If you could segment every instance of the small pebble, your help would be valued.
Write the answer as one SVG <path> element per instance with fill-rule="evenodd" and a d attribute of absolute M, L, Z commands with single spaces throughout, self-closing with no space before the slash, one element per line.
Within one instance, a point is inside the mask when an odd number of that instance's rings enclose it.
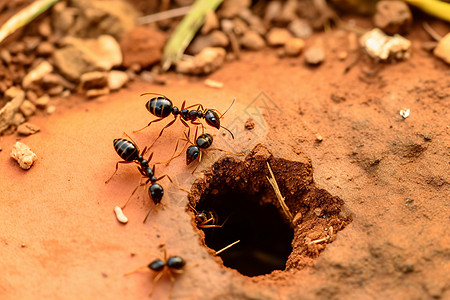
<path fill-rule="evenodd" d="M 11 55 L 9 51 L 5 49 L 3 49 L 0 51 L 0 55 L 1 59 L 7 64 L 10 64 L 12 60 L 12 59 Z"/>
<path fill-rule="evenodd" d="M 434 48 L 433 54 L 438 57 L 444 61 L 448 64 L 450 64 L 450 33 L 447 33 L 439 42 L 435 49 Z"/>
<path fill-rule="evenodd" d="M 26 93 L 26 99 L 30 100 L 31 102 L 35 103 L 38 97 L 37 97 L 36 93 L 32 90 L 28 90 Z"/>
<path fill-rule="evenodd" d="M 122 207 L 116 206 L 114 209 L 115 214 L 117 219 L 120 223 L 126 224 L 128 221 L 128 219 L 124 214 L 121 208 Z"/>
<path fill-rule="evenodd" d="M 42 62 L 30 71 L 29 71 L 27 75 L 23 78 L 22 85 L 25 88 L 29 87 L 33 82 L 38 81 L 44 77 L 46 75 L 52 72 L 53 70 L 53 66 L 47 61 L 42 61 Z"/>
<path fill-rule="evenodd" d="M 405 120 L 408 116 L 409 118 L 410 113 L 410 109 L 405 108 L 401 110 L 400 111 L 399 113 Z"/>
<path fill-rule="evenodd" d="M 313 32 L 312 28 L 306 20 L 300 19 L 296 19 L 289 23 L 288 28 L 291 33 L 297 38 L 306 39 L 311 36 Z"/>
<path fill-rule="evenodd" d="M 97 97 L 106 95 L 110 93 L 110 91 L 108 87 L 106 87 L 102 89 L 91 89 L 86 91 L 86 96 L 89 98 L 95 98 Z"/>
<path fill-rule="evenodd" d="M 64 90 L 64 87 L 60 85 L 56 85 L 58 86 L 55 86 L 47 90 L 48 94 L 51 96 L 56 96 L 61 95 Z"/>
<path fill-rule="evenodd" d="M 85 90 L 98 89 L 102 89 L 108 86 L 108 73 L 104 72 L 95 71 L 93 72 L 84 73 L 81 77 L 80 80 L 80 87 Z"/>
<path fill-rule="evenodd" d="M 305 62 L 310 65 L 318 65 L 322 63 L 324 61 L 325 57 L 325 53 L 323 48 L 322 47 L 314 46 L 307 49 L 304 54 L 305 58 Z"/>
<path fill-rule="evenodd" d="M 31 116 L 35 113 L 36 109 L 36 107 L 32 102 L 28 100 L 24 100 L 20 107 L 20 110 L 25 117 L 27 118 Z"/>
<path fill-rule="evenodd" d="M 18 112 L 16 112 L 13 117 L 11 124 L 17 126 L 18 126 L 26 121 L 26 120 L 22 113 Z"/>
<path fill-rule="evenodd" d="M 207 34 L 214 30 L 215 30 L 219 28 L 219 21 L 214 11 L 210 10 L 206 13 L 205 18 L 205 20 L 204 24 L 201 29 L 201 33 L 203 34 Z"/>
<path fill-rule="evenodd" d="M 255 128 L 255 123 L 253 119 L 252 118 L 248 118 L 245 123 L 244 127 L 246 128 L 244 129 L 251 130 Z"/>
<path fill-rule="evenodd" d="M 42 109 L 48 106 L 50 99 L 49 95 L 45 94 L 34 101 L 34 102 L 37 107 Z"/>
<path fill-rule="evenodd" d="M 288 40 L 284 46 L 284 50 L 286 55 L 289 56 L 297 56 L 303 51 L 305 44 L 304 40 L 303 40 L 299 38 L 292 38 Z"/>
<path fill-rule="evenodd" d="M 323 137 L 319 134 L 316 134 L 316 141 L 320 143 L 321 142 L 323 141 Z"/>
<path fill-rule="evenodd" d="M 240 38 L 239 42 L 242 47 L 246 49 L 253 50 L 259 50 L 265 47 L 265 43 L 264 39 L 260 35 L 260 34 L 255 31 L 251 30 L 249 30 Z"/>
<path fill-rule="evenodd" d="M 129 78 L 126 72 L 115 70 L 113 70 L 108 73 L 108 87 L 112 90 L 118 90 L 121 88 L 128 82 Z"/>
<path fill-rule="evenodd" d="M 34 162 L 37 158 L 37 155 L 31 151 L 31 149 L 26 145 L 20 142 L 16 142 L 12 149 L 10 156 L 17 161 L 22 169 L 30 169 Z"/>
<path fill-rule="evenodd" d="M 51 54 L 55 51 L 55 48 L 53 44 L 49 42 L 43 41 L 45 42 L 40 43 L 37 48 L 36 51 L 37 54 L 41 56 L 47 56 Z"/>
<path fill-rule="evenodd" d="M 50 106 L 48 106 L 46 110 L 47 114 L 51 115 L 52 114 L 56 111 L 56 106 L 52 105 Z"/>
<path fill-rule="evenodd" d="M 216 47 L 208 47 L 203 49 L 200 53 L 195 56 L 194 59 L 185 60 L 181 60 L 177 62 L 176 68 L 177 72 L 197 75 L 204 74 L 209 74 L 213 72 L 222 66 L 224 62 L 225 58 L 226 52 L 224 48 Z"/>
<path fill-rule="evenodd" d="M 348 56 L 348 52 L 346 51 L 342 51 L 338 52 L 337 56 L 339 60 L 345 60 Z"/>
<path fill-rule="evenodd" d="M 40 131 L 39 125 L 38 127 L 37 125 L 30 123 L 26 122 L 26 123 L 21 124 L 17 129 L 18 134 L 21 135 L 26 136 L 34 134 Z"/>
<path fill-rule="evenodd" d="M 285 44 L 288 40 L 292 38 L 291 34 L 287 29 L 274 27 L 266 34 L 266 38 L 267 42 L 270 46 L 281 46 Z"/>

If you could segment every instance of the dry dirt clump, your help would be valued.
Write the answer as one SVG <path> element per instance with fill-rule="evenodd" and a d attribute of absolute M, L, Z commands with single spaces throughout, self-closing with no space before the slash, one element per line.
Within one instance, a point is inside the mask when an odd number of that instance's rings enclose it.
<path fill-rule="evenodd" d="M 316 186 L 313 180 L 313 170 L 311 162 L 302 154 L 296 162 L 273 156 L 265 146 L 258 144 L 242 162 L 232 158 L 226 158 L 215 163 L 203 178 L 194 183 L 189 199 L 191 204 L 198 210 L 214 211 L 219 219 L 226 221 L 222 227 L 214 232 L 208 231 L 200 232 L 207 246 L 216 250 L 228 241 L 240 240 L 239 244 L 221 255 L 224 265 L 236 269 L 245 275 L 252 276 L 267 274 L 275 270 L 300 269 L 311 264 L 328 243 L 332 242 L 338 232 L 351 222 L 351 218 L 342 212 L 343 200 Z M 295 217 L 292 223 L 285 217 L 275 194 L 266 177 L 269 173 L 267 162 L 271 165 L 282 194 L 289 209 Z"/>

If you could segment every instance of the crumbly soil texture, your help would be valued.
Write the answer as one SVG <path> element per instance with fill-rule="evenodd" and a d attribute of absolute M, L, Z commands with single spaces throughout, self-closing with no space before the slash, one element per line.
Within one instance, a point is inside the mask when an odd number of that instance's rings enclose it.
<path fill-rule="evenodd" d="M 344 202 L 340 198 L 331 196 L 328 192 L 315 186 L 313 179 L 313 170 L 310 160 L 301 156 L 295 161 L 274 157 L 265 146 L 260 144 L 255 147 L 243 161 L 230 157 L 218 161 L 206 172 L 204 177 L 195 182 L 189 196 L 190 205 L 198 211 L 214 211 L 217 218 L 216 222 L 223 221 L 221 228 L 205 228 L 205 244 L 217 251 L 226 244 L 227 239 L 231 242 L 235 240 L 241 241 L 235 248 L 221 255 L 225 266 L 231 267 L 248 276 L 254 276 L 268 274 L 275 270 L 300 269 L 311 264 L 312 261 L 332 238 L 350 222 L 350 216 L 343 216 L 341 209 Z M 273 188 L 266 179 L 270 176 L 267 163 L 273 169 L 276 180 L 280 183 L 279 188 L 290 213 L 296 216 L 291 220 L 283 210 Z"/>

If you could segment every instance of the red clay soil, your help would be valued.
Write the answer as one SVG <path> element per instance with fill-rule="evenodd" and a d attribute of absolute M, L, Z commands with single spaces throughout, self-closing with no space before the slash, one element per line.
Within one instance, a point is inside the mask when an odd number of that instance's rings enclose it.
<path fill-rule="evenodd" d="M 176 275 L 172 299 L 450 299 L 449 170 L 449 125 L 450 75 L 448 66 L 432 57 L 414 44 L 411 60 L 394 64 L 376 64 L 364 57 L 347 73 L 343 71 L 350 61 L 339 61 L 336 54 L 342 46 L 339 33 L 332 32 L 317 37 L 325 38 L 329 49 L 325 63 L 317 68 L 306 68 L 300 58 L 281 59 L 271 50 L 243 54 L 240 61 L 228 63 L 209 78 L 225 83 L 223 89 L 213 89 L 203 85 L 203 79 L 169 75 L 166 87 L 134 82 L 126 90 L 92 101 L 85 101 L 75 97 L 65 100 L 51 117 L 37 116 L 29 121 L 42 127 L 40 133 L 24 138 L 13 135 L 0 137 L 0 177 L 2 230 L 0 236 L 1 258 L 0 295 L 5 299 L 168 299 L 171 281 L 166 276 L 158 282 L 151 297 L 153 275 L 146 269 L 127 276 L 123 275 L 163 255 L 158 246 L 164 242 L 169 254 L 182 256 L 188 262 L 184 274 Z M 117 174 L 106 186 L 104 182 L 111 174 L 118 159 L 111 142 L 125 131 L 142 147 L 151 143 L 166 122 L 160 122 L 138 133 L 131 133 L 155 118 L 143 107 L 147 98 L 138 96 L 144 92 L 164 93 L 179 106 L 184 99 L 189 104 L 198 103 L 224 111 L 236 96 L 236 102 L 221 122 L 236 134 L 235 141 L 211 128 L 207 131 L 216 133 L 214 147 L 247 154 L 259 143 L 271 151 L 275 175 L 283 173 L 281 160 L 310 162 L 315 187 L 344 203 L 337 216 L 352 221 L 332 238 L 311 251 L 316 253 L 300 263 L 294 252 L 289 258 L 287 271 L 275 271 L 265 276 L 247 277 L 223 265 L 204 244 L 202 236 L 193 224 L 193 214 L 187 210 L 188 196 L 164 179 L 160 182 L 166 190 L 161 207 L 155 208 L 146 224 L 141 223 L 152 204 L 139 190 L 124 211 L 130 220 L 127 225 L 118 224 L 112 208 L 125 202 L 141 177 L 134 165 L 120 165 Z M 193 177 L 183 158 L 174 159 L 168 167 L 157 166 L 156 174 L 168 174 L 183 187 L 190 189 L 194 180 L 203 177 L 201 171 L 226 154 L 217 151 L 205 152 L 201 165 Z M 167 130 L 152 149 L 156 161 L 168 160 L 177 140 L 182 137 L 183 125 L 178 122 Z M 16 139 L 25 142 L 39 157 L 30 170 L 24 172 L 8 155 Z M 292 246 L 326 236 L 325 231 L 320 235 L 295 239 Z M 411 109 L 410 117 L 403 119 L 398 113 L 403 108 Z M 287 203 L 295 212 L 303 207 L 291 199 Z M 279 183 L 283 192 L 289 177 L 280 175 Z M 253 130 L 244 129 L 249 117 L 256 124 Z"/>

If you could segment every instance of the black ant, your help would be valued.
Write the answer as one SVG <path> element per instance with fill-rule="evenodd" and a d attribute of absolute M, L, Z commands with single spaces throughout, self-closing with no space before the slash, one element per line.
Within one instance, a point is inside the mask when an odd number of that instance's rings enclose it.
<path fill-rule="evenodd" d="M 218 218 L 216 213 L 212 211 L 202 211 L 198 212 L 191 204 L 189 204 L 190 208 L 194 211 L 195 215 L 195 221 L 197 225 L 197 227 L 202 228 L 221 228 L 225 224 L 228 219 L 228 216 L 227 218 L 221 225 L 217 225 Z"/>
<path fill-rule="evenodd" d="M 159 247 L 163 248 L 164 256 L 163 260 L 159 259 L 156 259 L 149 263 L 146 267 L 152 271 L 158 273 L 153 280 L 153 285 L 151 290 L 150 295 L 152 295 L 156 284 L 161 278 L 165 274 L 167 273 L 171 281 L 171 285 L 169 295 L 169 299 L 171 299 L 172 291 L 174 285 L 175 279 L 173 274 L 181 274 L 184 272 L 184 268 L 186 264 L 185 260 L 179 256 L 173 256 L 167 257 L 167 252 L 165 247 L 162 245 Z M 127 276 L 136 272 L 137 272 L 144 267 L 141 267 L 133 271 L 123 275 Z"/>
<path fill-rule="evenodd" d="M 116 163 L 116 167 L 114 172 L 109 179 L 104 182 L 108 183 L 117 172 L 119 164 L 135 163 L 138 164 L 138 169 L 142 176 L 139 184 L 134 190 L 126 202 L 120 209 L 124 209 L 131 198 L 139 187 L 139 186 L 146 185 L 150 182 L 151 184 L 148 189 L 148 192 L 150 197 L 156 206 L 160 203 L 164 194 L 164 190 L 162 186 L 156 182 L 166 177 L 170 180 L 169 181 L 180 189 L 189 193 L 190 192 L 174 183 L 170 176 L 166 174 L 157 178 L 155 175 L 155 163 L 151 169 L 149 163 L 153 156 L 153 151 L 149 156 L 149 157 L 146 161 L 143 156 L 147 150 L 146 146 L 141 153 L 136 143 L 127 135 L 131 140 L 120 138 L 113 141 L 114 148 L 118 155 L 124 160 Z M 154 206 L 153 206 L 144 219 L 144 223 L 150 214 Z M 142 183 L 142 178 L 148 178 L 145 183 Z"/>
<path fill-rule="evenodd" d="M 159 118 L 150 122 L 144 127 L 133 132 L 140 131 L 150 126 L 152 123 L 160 121 L 172 114 L 174 115 L 174 119 L 163 128 L 156 139 L 150 147 L 159 139 L 165 129 L 175 123 L 179 114 L 180 115 L 180 119 L 184 126 L 188 127 L 188 137 L 190 132 L 190 126 L 186 123 L 190 121 L 194 125 L 200 125 L 204 131 L 204 125 L 196 120 L 204 118 L 207 124 L 218 129 L 222 128 L 229 132 L 234 140 L 234 136 L 232 132 L 226 128 L 220 125 L 220 120 L 231 107 L 236 99 L 234 99 L 229 108 L 219 117 L 218 111 L 213 109 L 205 109 L 202 104 L 196 104 L 185 107 L 186 101 L 183 101 L 181 109 L 173 105 L 172 101 L 162 94 L 154 93 L 144 93 L 140 95 L 157 95 L 158 97 L 151 98 L 145 105 L 146 109 L 152 114 Z M 188 109 L 197 106 L 197 109 Z"/>
<path fill-rule="evenodd" d="M 180 141 L 184 140 L 191 144 L 186 150 L 186 165 L 190 165 L 193 162 L 198 159 L 200 164 L 202 156 L 202 150 L 216 150 L 224 152 L 229 154 L 241 156 L 245 154 L 239 154 L 217 148 L 213 148 L 207 149 L 212 145 L 213 141 L 213 137 L 211 134 L 205 133 L 197 137 L 198 129 L 197 127 L 195 135 L 195 144 L 190 140 L 188 136 L 185 131 L 185 138 L 178 141 L 173 155 L 167 162 L 163 162 L 163 164 L 169 164 L 171 160 L 181 155 L 182 151 L 177 155 L 175 155 Z M 198 164 L 191 173 L 194 173 L 198 166 Z"/>

